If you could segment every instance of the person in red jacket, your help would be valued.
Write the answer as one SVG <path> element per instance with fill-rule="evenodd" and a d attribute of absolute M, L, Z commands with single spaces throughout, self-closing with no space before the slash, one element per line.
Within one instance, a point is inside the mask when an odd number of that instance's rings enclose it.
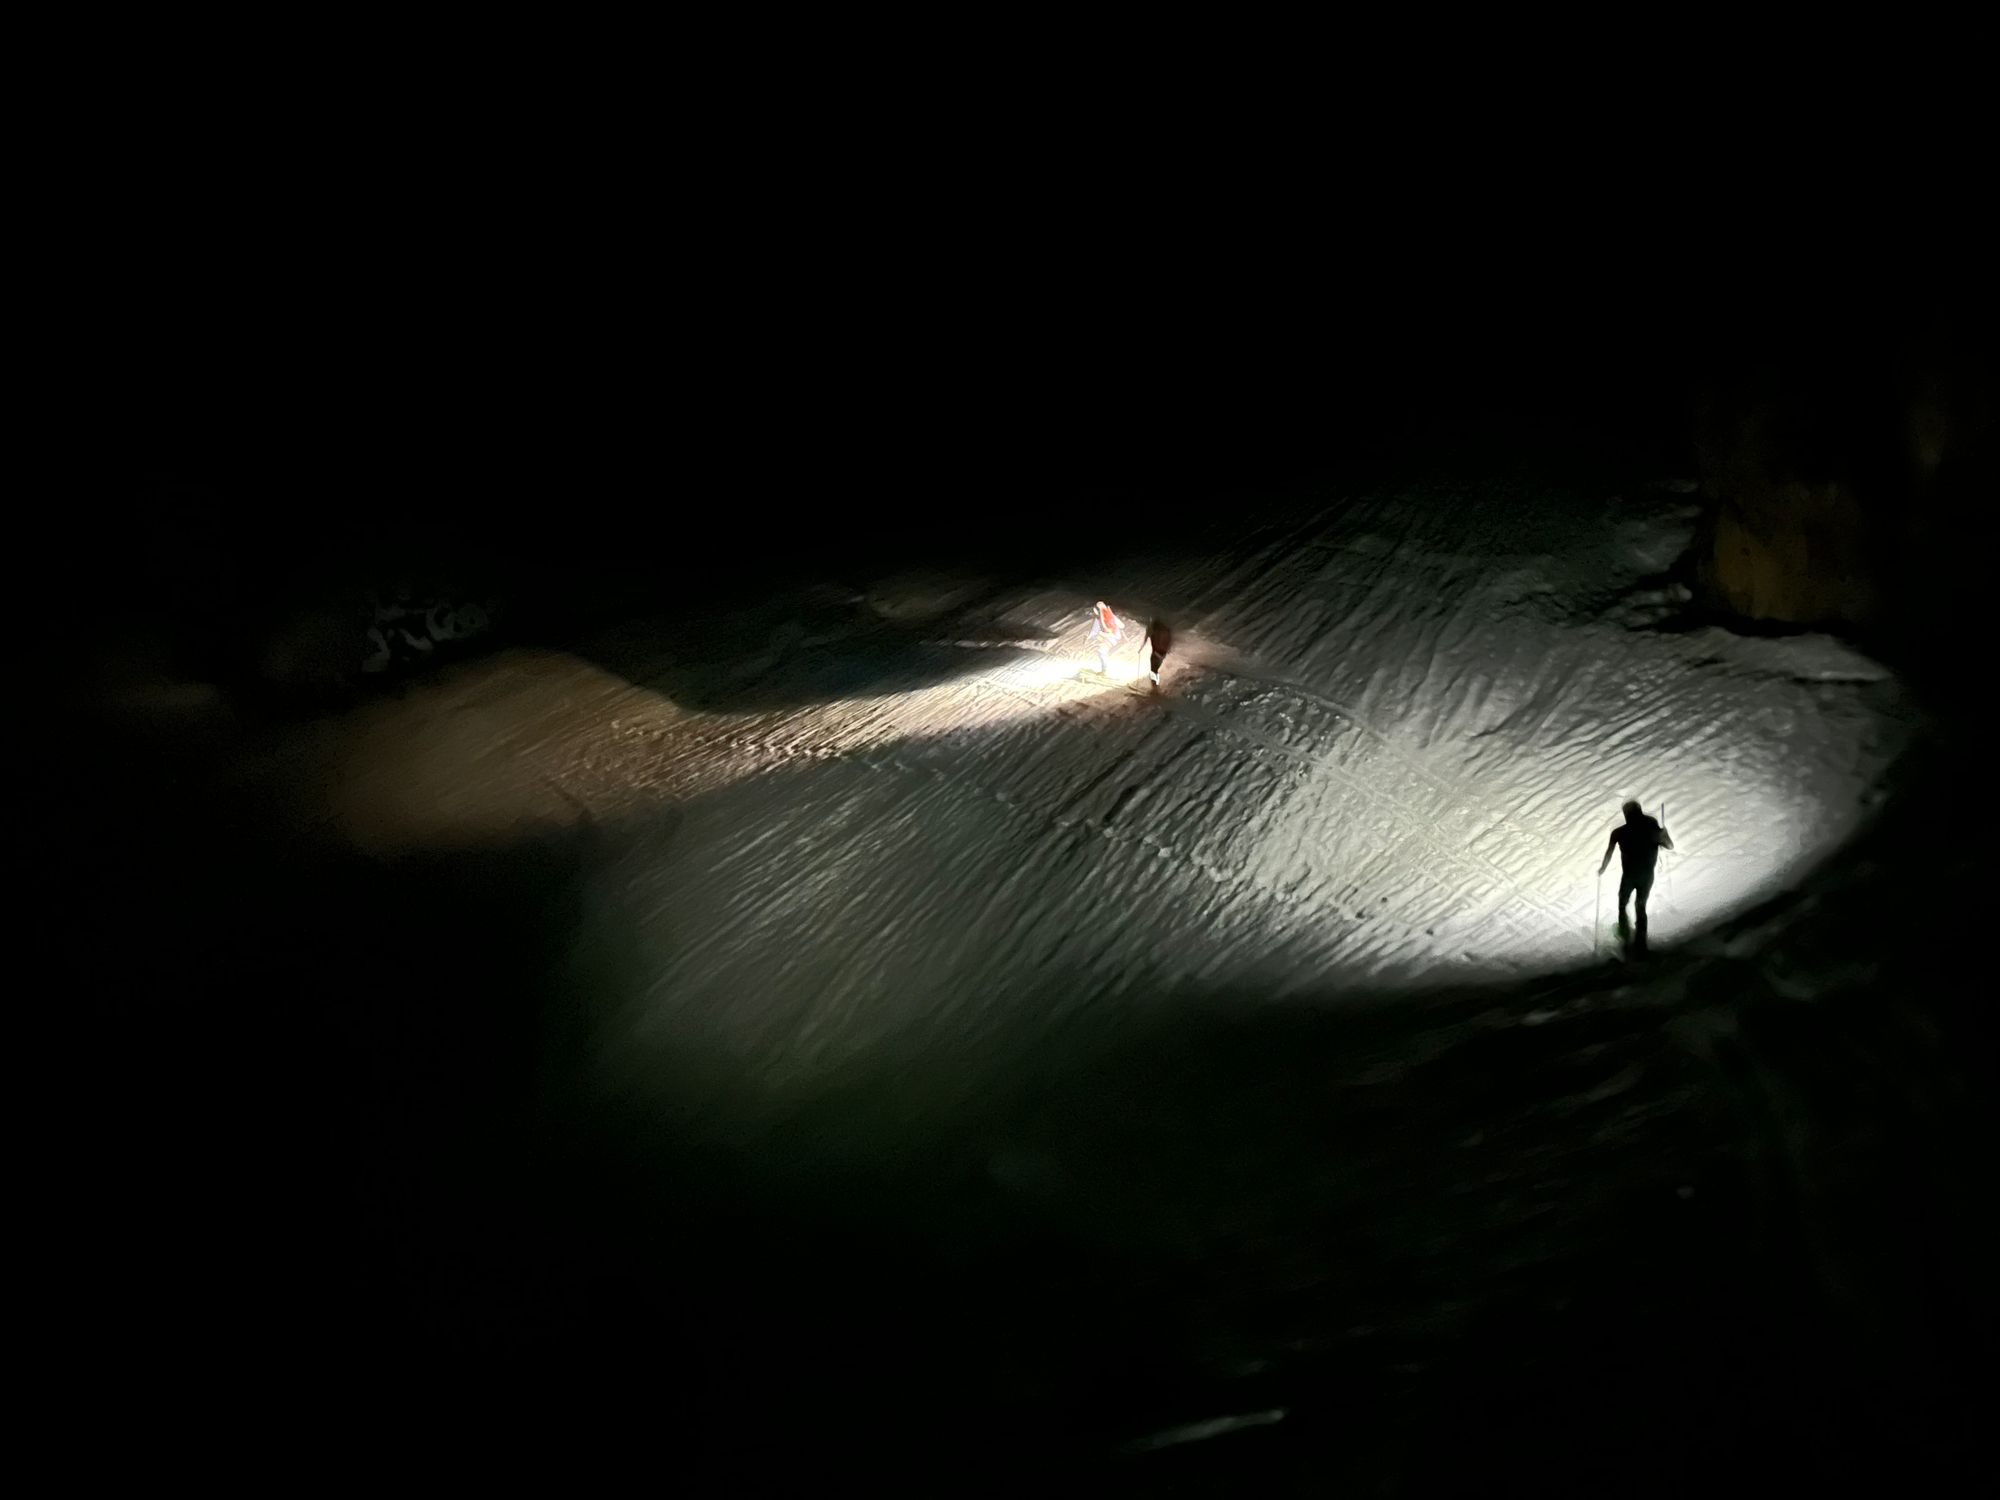
<path fill-rule="evenodd" d="M 1118 644 L 1122 637 L 1123 623 L 1105 602 L 1101 600 L 1095 602 L 1089 640 L 1096 650 L 1100 673 L 1108 674 L 1108 655 Z"/>

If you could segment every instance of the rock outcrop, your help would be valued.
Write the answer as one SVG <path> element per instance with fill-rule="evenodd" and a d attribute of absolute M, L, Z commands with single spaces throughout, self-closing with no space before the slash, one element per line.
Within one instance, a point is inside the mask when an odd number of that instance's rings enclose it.
<path fill-rule="evenodd" d="M 1925 601 L 1965 572 L 1970 544 L 1962 523 L 1967 480 L 1991 458 L 1990 381 L 1963 357 L 1935 349 L 1889 357 L 1877 349 L 1849 360 L 1821 354 L 1771 360 L 1755 378 L 1704 392 L 1696 415 L 1695 450 L 1708 515 L 1698 537 L 1692 571 L 1697 597 L 1705 607 L 1749 621 L 1811 627 L 1872 627 L 1926 616 Z"/>
<path fill-rule="evenodd" d="M 1704 526 L 1695 571 L 1697 592 L 1708 606 L 1751 621 L 1811 626 L 1872 624 L 1880 615 L 1883 589 L 1875 531 L 1863 502 L 1851 488 L 1838 482 L 1814 485 L 1793 478 L 1751 486 L 1718 487 L 1707 492 L 1715 505 Z"/>

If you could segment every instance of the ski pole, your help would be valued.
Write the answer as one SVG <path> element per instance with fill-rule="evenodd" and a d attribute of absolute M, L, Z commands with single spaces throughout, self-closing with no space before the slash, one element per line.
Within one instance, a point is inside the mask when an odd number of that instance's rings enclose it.
<path fill-rule="evenodd" d="M 1599 956 L 1601 917 L 1602 877 L 1604 872 L 1601 866 L 1596 883 L 1596 895 L 1593 912 L 1592 935 L 1592 946 L 1593 962 Z"/>
<path fill-rule="evenodd" d="M 1674 852 L 1667 850 L 1662 852 L 1662 872 L 1664 877 L 1665 893 L 1669 905 L 1675 905 L 1672 894 L 1670 862 L 1665 859 L 1664 854 Z M 1660 826 L 1664 833 L 1667 828 L 1664 801 L 1660 809 Z M 1676 915 L 1678 910 L 1676 905 Z"/>

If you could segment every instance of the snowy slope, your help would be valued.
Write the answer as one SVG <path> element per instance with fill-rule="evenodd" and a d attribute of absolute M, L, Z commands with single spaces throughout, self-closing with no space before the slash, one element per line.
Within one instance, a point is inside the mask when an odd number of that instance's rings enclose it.
<path fill-rule="evenodd" d="M 1659 577 L 1687 543 L 1694 511 L 1664 491 L 1627 500 L 1492 486 L 1322 499 L 1246 532 L 1229 519 L 1101 575 L 1005 594 L 970 579 L 894 579 L 858 603 L 802 603 L 798 617 L 711 622 L 697 646 L 632 629 L 582 659 L 521 653 L 471 668 L 338 730 L 335 817 L 371 846 L 497 837 L 526 821 L 589 818 L 604 838 L 583 953 L 609 1070 L 635 1077 L 658 1048 L 690 1049 L 777 1088 L 859 1057 L 944 1056 L 1185 987 L 1253 982 L 1267 995 L 1387 990 L 1586 964 L 1610 916 L 1617 865 L 1599 887 L 1595 866 L 1623 798 L 1664 810 L 1676 843 L 1653 899 L 1656 946 L 1720 920 L 1838 848 L 1865 815 L 1870 787 L 1909 734 L 1901 695 L 1876 665 L 1829 638 L 1744 639 L 1720 630 L 1653 631 L 1674 602 Z M 1090 599 L 1102 594 L 1128 618 L 1124 671 L 1154 610 L 1174 623 L 1176 648 L 1157 698 L 1080 677 Z"/>

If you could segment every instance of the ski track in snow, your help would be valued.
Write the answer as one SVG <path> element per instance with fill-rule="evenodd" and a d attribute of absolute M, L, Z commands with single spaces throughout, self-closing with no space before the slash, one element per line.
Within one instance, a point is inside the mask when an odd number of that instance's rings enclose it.
<path fill-rule="evenodd" d="M 1322 502 L 1238 539 L 1223 522 L 1167 560 L 1133 559 L 1109 575 L 930 612 L 937 640 L 982 641 L 996 622 L 1026 637 L 1003 662 L 929 687 L 756 711 L 696 712 L 675 705 L 645 671 L 557 694 L 528 713 L 502 707 L 487 753 L 532 764 L 619 836 L 591 904 L 595 934 L 635 965 L 619 1038 L 721 1050 L 777 1080 L 882 1049 L 972 1046 L 1120 996 L 1240 983 L 1263 994 L 1370 992 L 1585 964 L 1615 902 L 1617 863 L 1598 886 L 1595 867 L 1624 797 L 1664 810 L 1677 842 L 1653 895 L 1654 940 L 1670 944 L 1732 913 L 1847 839 L 1907 729 L 1898 691 L 1873 664 L 1825 636 L 1773 640 L 1634 629 L 1657 600 L 1643 591 L 1686 546 L 1694 513 L 1671 496 L 1622 501 L 1488 485 Z M 1128 661 L 1156 608 L 1177 626 L 1163 695 L 1152 698 L 1064 675 L 1087 660 L 1085 608 L 1099 595 L 1126 614 Z M 926 601 L 889 589 L 883 598 L 919 617 Z"/>

